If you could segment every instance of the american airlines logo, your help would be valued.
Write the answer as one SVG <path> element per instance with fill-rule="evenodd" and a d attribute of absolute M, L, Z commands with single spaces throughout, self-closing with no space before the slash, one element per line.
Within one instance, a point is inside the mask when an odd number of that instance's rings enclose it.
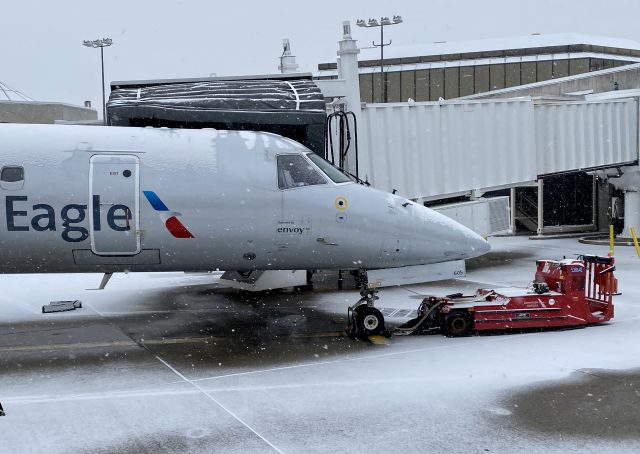
<path fill-rule="evenodd" d="M 168 207 L 166 206 L 155 192 L 151 191 L 143 191 L 143 193 L 155 211 L 159 212 L 160 217 L 169 232 L 176 238 L 194 238 L 190 231 L 184 226 L 178 218 L 182 213 L 170 211 Z"/>

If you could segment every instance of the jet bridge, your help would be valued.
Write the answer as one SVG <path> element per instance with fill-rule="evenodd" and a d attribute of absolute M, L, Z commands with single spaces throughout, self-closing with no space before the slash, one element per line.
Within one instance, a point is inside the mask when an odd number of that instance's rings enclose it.
<path fill-rule="evenodd" d="M 111 83 L 111 92 L 107 106 L 108 124 L 115 126 L 190 128 L 214 128 L 220 130 L 240 130 L 272 132 L 296 140 L 320 155 L 324 155 L 324 129 L 326 113 L 323 95 L 309 74 L 300 73 L 235 77 L 219 77 L 128 81 L 116 81 Z"/>

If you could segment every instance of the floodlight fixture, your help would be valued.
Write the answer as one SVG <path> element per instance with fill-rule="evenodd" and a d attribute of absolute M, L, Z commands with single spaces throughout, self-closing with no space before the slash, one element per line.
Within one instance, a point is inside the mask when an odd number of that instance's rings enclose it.
<path fill-rule="evenodd" d="M 113 40 L 110 38 L 101 38 L 103 39 L 88 40 L 84 40 L 82 44 L 86 47 L 95 48 L 100 48 L 101 58 L 102 85 L 103 121 L 105 125 L 107 124 L 106 111 L 106 98 L 104 76 L 104 47 L 108 47 L 113 44 Z"/>
<path fill-rule="evenodd" d="M 391 40 L 387 43 L 384 42 L 384 26 L 387 26 L 399 24 L 403 22 L 402 17 L 398 15 L 393 15 L 393 20 L 391 20 L 385 16 L 381 17 L 379 23 L 377 19 L 369 18 L 366 23 L 363 19 L 359 19 L 355 22 L 357 26 L 367 28 L 376 27 L 380 27 L 380 44 L 372 43 L 374 47 L 380 47 L 380 65 L 381 81 L 383 88 L 383 102 L 387 102 L 387 85 L 384 70 L 384 47 L 391 45 Z"/>

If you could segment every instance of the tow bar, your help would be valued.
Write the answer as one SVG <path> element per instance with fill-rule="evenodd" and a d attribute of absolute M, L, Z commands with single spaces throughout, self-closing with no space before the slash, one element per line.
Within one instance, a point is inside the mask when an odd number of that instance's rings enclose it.
<path fill-rule="evenodd" d="M 439 329 L 438 318 L 439 313 L 442 307 L 447 303 L 446 299 L 440 298 L 433 296 L 427 296 L 421 303 L 417 311 L 417 317 L 397 327 L 393 332 L 394 335 L 426 334 L 428 332 Z"/>

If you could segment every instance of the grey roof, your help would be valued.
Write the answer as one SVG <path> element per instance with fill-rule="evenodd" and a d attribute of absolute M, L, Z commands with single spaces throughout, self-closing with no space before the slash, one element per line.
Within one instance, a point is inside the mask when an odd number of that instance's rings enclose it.
<path fill-rule="evenodd" d="M 640 62 L 640 43 L 632 40 L 570 33 L 538 34 L 526 36 L 471 40 L 473 41 L 439 41 L 430 43 L 403 45 L 393 45 L 385 49 L 384 54 L 386 66 L 393 66 L 394 70 L 425 69 L 443 67 L 530 61 L 537 61 L 537 59 L 553 59 L 556 55 L 562 58 L 584 58 L 585 54 L 591 54 L 592 58 L 605 58 L 630 62 Z M 373 72 L 379 65 L 380 53 L 379 48 L 362 47 L 359 57 L 360 73 Z M 318 64 L 319 74 L 324 76 L 337 74 L 337 64 L 332 62 Z"/>
<path fill-rule="evenodd" d="M 572 33 L 560 33 L 556 34 L 536 34 L 532 35 L 463 41 L 442 41 L 430 43 L 405 45 L 393 45 L 385 49 L 385 58 L 398 58 L 431 55 L 456 54 L 485 51 L 494 51 L 506 49 L 519 49 L 577 45 L 581 44 L 620 49 L 640 50 L 640 43 L 633 40 Z M 359 60 L 379 59 L 380 49 L 362 48 Z"/>
<path fill-rule="evenodd" d="M 312 80 L 314 76 L 310 73 L 278 73 L 274 74 L 249 75 L 239 76 L 225 76 L 205 77 L 185 78 L 163 79 L 136 80 L 122 81 L 114 81 L 110 83 L 111 90 L 123 88 L 135 88 L 150 87 L 160 85 L 166 85 L 207 82 L 234 81 L 243 81 L 248 80 L 252 81 L 265 80 Z"/>

